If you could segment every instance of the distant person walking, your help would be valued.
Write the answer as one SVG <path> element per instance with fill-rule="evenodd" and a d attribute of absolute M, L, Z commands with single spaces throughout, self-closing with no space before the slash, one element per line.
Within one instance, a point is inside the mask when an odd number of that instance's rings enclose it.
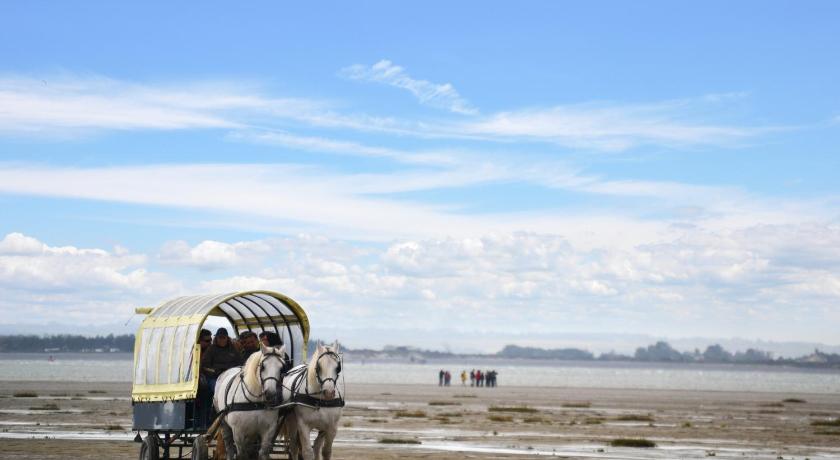
<path fill-rule="evenodd" d="M 465 370 L 462 370 L 460 376 L 462 384 L 462 386 L 466 386 L 467 374 Z"/>
<path fill-rule="evenodd" d="M 445 380 L 445 386 L 450 386 L 451 384 L 451 375 L 450 371 L 447 370 L 445 373 L 444 382 Z"/>
<path fill-rule="evenodd" d="M 483 386 L 484 381 L 484 377 L 483 374 L 480 369 L 476 371 L 476 386 L 479 387 Z"/>
<path fill-rule="evenodd" d="M 470 372 L 469 376 L 470 380 L 470 386 L 473 387 L 475 386 L 476 382 L 476 374 L 475 369 L 472 369 Z"/>
<path fill-rule="evenodd" d="M 439 372 L 439 386 L 443 386 L 444 384 L 445 372 L 442 368 Z"/>

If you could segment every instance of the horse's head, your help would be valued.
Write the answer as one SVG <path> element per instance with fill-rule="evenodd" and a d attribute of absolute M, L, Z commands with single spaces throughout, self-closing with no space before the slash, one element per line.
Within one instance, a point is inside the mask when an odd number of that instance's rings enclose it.
<path fill-rule="evenodd" d="M 314 368 L 309 370 L 314 371 L 315 377 L 326 399 L 334 399 L 336 396 L 337 380 L 341 371 L 341 358 L 339 354 L 339 346 L 337 342 L 330 346 L 318 345 L 315 356 L 313 360 Z"/>
<path fill-rule="evenodd" d="M 268 347 L 261 344 L 260 348 L 259 367 L 258 371 L 260 383 L 263 395 L 267 401 L 272 401 L 276 399 L 280 386 L 281 372 L 285 363 L 285 346 L 275 347 Z"/>

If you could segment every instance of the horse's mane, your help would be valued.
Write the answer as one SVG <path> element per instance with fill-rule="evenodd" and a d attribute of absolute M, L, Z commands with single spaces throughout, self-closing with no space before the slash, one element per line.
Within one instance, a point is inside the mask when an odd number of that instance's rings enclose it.
<path fill-rule="evenodd" d="M 262 356 L 262 351 L 256 351 L 250 355 L 243 367 L 243 380 L 248 389 L 251 394 L 257 395 L 262 393 L 262 389 L 260 381 L 260 374 L 259 363 Z"/>
<path fill-rule="evenodd" d="M 316 351 L 312 356 L 307 366 L 307 379 L 309 384 L 308 388 L 318 388 L 318 384 L 316 376 L 316 371 L 317 363 L 319 355 Z"/>

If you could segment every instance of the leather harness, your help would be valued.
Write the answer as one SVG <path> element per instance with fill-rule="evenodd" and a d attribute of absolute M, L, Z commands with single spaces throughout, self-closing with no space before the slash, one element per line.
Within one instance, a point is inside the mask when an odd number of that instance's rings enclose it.
<path fill-rule="evenodd" d="M 280 398 L 279 404 L 272 404 L 268 401 L 252 401 L 248 395 L 250 391 L 245 388 L 241 369 L 238 379 L 233 378 L 229 380 L 225 390 L 225 401 L 227 401 L 234 380 L 238 380 L 237 389 L 241 389 L 243 396 L 248 402 L 233 402 L 227 405 L 220 415 L 232 412 L 280 409 L 282 414 L 296 405 L 311 407 L 315 409 L 341 407 L 345 407 L 345 400 L 339 392 L 337 397 L 329 400 L 321 399 L 309 393 L 308 382 L 308 366 L 300 365 L 280 375 L 279 379 L 272 376 L 260 380 L 263 384 L 269 380 L 276 380 L 280 385 L 281 390 L 279 394 Z M 335 378 L 331 377 L 322 380 L 320 373 L 320 366 L 316 365 L 316 378 L 321 385 L 330 380 L 337 384 L 336 380 L 342 370 L 341 366 L 342 362 L 340 357 L 336 352 L 328 351 L 318 356 L 316 362 L 325 356 L 332 356 L 338 363 Z M 288 391 L 289 395 L 285 403 L 283 397 L 283 391 Z M 293 377 L 288 388 L 284 384 L 289 377 Z M 264 356 L 278 356 L 274 352 Z M 306 387 L 301 392 L 301 386 Z"/>

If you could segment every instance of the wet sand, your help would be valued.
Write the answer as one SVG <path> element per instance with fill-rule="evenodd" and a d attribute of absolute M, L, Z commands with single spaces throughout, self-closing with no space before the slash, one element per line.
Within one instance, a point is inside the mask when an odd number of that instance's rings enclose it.
<path fill-rule="evenodd" d="M 437 387 L 414 385 L 355 385 L 346 389 L 348 402 L 334 449 L 334 459 L 389 459 L 406 458 L 463 459 L 498 459 L 555 457 L 559 458 L 642 459 L 744 458 L 755 459 L 840 459 L 840 426 L 813 425 L 840 418 L 840 395 L 583 389 Z M 128 384 L 57 382 L 0 382 L 0 459 L 137 459 L 139 445 L 133 442 Z M 610 441 L 620 438 L 643 438 L 656 443 L 656 448 L 612 447 Z"/>

